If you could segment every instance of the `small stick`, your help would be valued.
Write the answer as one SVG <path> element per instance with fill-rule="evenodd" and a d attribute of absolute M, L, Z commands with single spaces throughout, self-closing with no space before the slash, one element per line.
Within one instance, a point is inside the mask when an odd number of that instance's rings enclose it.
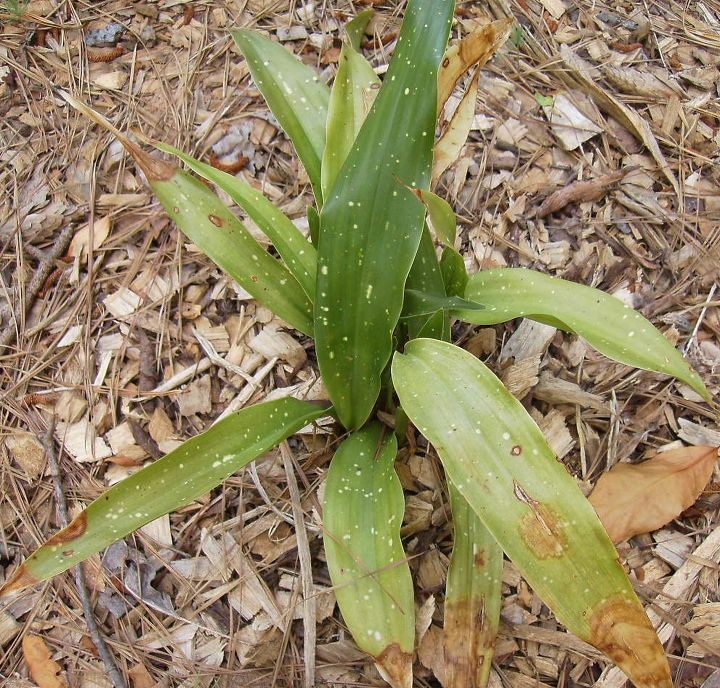
<path fill-rule="evenodd" d="M 14 311 L 14 315 L 4 330 L 0 334 L 0 350 L 12 344 L 17 335 L 16 325 L 29 310 L 47 279 L 55 268 L 55 261 L 64 255 L 75 233 L 75 227 L 67 226 L 60 234 L 48 254 L 41 260 L 37 270 L 26 290 L 26 297 L 24 301 L 19 299 Z M 12 313 L 12 309 L 7 307 L 6 312 Z"/>
<path fill-rule="evenodd" d="M 75 576 L 76 587 L 82 603 L 84 616 L 92 641 L 99 653 L 114 688 L 128 688 L 127 684 L 119 670 L 115 661 L 108 648 L 97 624 L 82 567 L 79 563 L 76 567 Z M 54 416 L 45 434 L 40 439 L 47 456 L 50 475 L 52 479 L 55 499 L 62 527 L 66 527 L 69 521 L 67 504 L 61 478 L 58 459 L 55 452 L 53 435 L 55 424 Z"/>

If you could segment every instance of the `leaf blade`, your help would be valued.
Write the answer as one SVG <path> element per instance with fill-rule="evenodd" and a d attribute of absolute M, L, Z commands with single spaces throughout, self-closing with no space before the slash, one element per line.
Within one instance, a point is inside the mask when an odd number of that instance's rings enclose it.
<path fill-rule="evenodd" d="M 159 143 L 156 147 L 160 150 L 174 155 L 187 164 L 193 171 L 222 189 L 246 212 L 272 242 L 291 273 L 302 287 L 308 298 L 314 299 L 316 276 L 317 250 L 305 238 L 289 218 L 262 195 L 259 191 L 243 180 L 200 161 L 170 145 Z"/>
<path fill-rule="evenodd" d="M 327 415 L 328 410 L 313 404 L 289 397 L 248 407 L 227 417 L 200 435 L 187 441 L 172 452 L 115 485 L 93 502 L 65 528 L 57 533 L 25 560 L 22 566 L 0 587 L 0 597 L 62 572 L 147 523 L 190 502 L 208 491 L 279 442 L 322 415 Z M 177 476 L 186 476 L 186 481 L 179 481 Z"/>
<path fill-rule="evenodd" d="M 668 688 L 672 685 L 664 651 L 617 558 L 617 554 L 593 510 L 570 475 L 556 459 L 539 430 L 522 406 L 481 362 L 468 353 L 447 343 L 424 339 L 409 342 L 403 354 L 395 354 L 392 366 L 393 381 L 404 411 L 436 448 L 449 478 L 541 598 L 569 629 L 607 654 L 641 687 Z"/>
<path fill-rule="evenodd" d="M 465 294 L 466 299 L 480 302 L 487 307 L 484 311 L 464 312 L 456 314 L 463 320 L 477 324 L 495 324 L 519 317 L 525 317 L 554 325 L 583 337 L 601 353 L 621 363 L 674 376 L 687 384 L 710 402 L 711 397 L 702 380 L 670 342 L 641 315 L 615 298 L 598 290 L 522 268 L 505 268 L 484 271 L 471 275 Z"/>
<path fill-rule="evenodd" d="M 398 46 L 380 93 L 363 126 L 326 202 L 321 216 L 315 332 L 319 365 L 326 385 L 342 423 L 351 429 L 360 427 L 368 417 L 379 395 L 380 377 L 392 351 L 392 334 L 401 312 L 404 284 L 419 245 L 423 227 L 423 211 L 410 194 L 398 186 L 395 176 L 421 188 L 429 185 L 435 115 L 437 70 L 447 38 L 454 2 L 448 1 L 413 0 L 408 5 Z M 428 79 L 432 84 L 419 86 L 418 75 Z M 378 161 L 378 149 L 383 151 L 382 164 Z M 386 124 L 392 118 L 393 128 Z"/>
<path fill-rule="evenodd" d="M 452 511 L 454 540 L 446 586 L 444 629 L 444 653 L 446 664 L 446 688 L 485 687 L 489 679 L 496 637 L 500 621 L 503 553 L 497 542 L 453 484 L 448 484 Z"/>
<path fill-rule="evenodd" d="M 341 445 L 332 460 L 326 482 L 323 512 L 323 536 L 328 567 L 338 603 L 346 623 L 359 647 L 372 656 L 387 680 L 397 688 L 411 685 L 414 638 L 414 598 L 412 580 L 400 537 L 400 531 L 404 510 L 403 490 L 393 468 L 398 443 L 392 433 L 386 433 L 379 423 L 375 422 L 352 434 Z"/>
<path fill-rule="evenodd" d="M 330 92 L 327 86 L 321 82 L 313 69 L 304 64 L 283 47 L 258 33 L 248 29 L 239 29 L 230 32 L 247 61 L 252 77 L 274 115 L 292 142 L 307 172 L 319 203 L 322 201 L 321 182 L 321 165 L 325 144 L 325 127 Z"/>
<path fill-rule="evenodd" d="M 340 54 L 338 72 L 331 91 L 327 119 L 326 144 L 322 161 L 321 178 L 323 195 L 327 198 L 330 194 L 334 183 L 376 98 L 381 82 L 369 63 L 358 51 L 358 46 L 365 27 L 373 12 L 367 10 L 345 26 L 350 42 L 343 45 Z"/>

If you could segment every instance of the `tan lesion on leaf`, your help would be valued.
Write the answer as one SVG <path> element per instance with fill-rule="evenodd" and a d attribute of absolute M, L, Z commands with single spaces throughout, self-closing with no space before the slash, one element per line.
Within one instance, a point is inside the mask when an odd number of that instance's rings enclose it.
<path fill-rule="evenodd" d="M 519 528 L 520 535 L 523 541 L 538 559 L 558 558 L 564 556 L 567 546 L 567 537 L 565 523 L 561 516 L 551 507 L 532 498 L 519 483 L 514 482 L 514 495 L 522 502 L 528 506 L 530 510 L 521 520 Z"/>
<path fill-rule="evenodd" d="M 388 646 L 378 655 L 374 657 L 375 664 L 383 679 L 394 688 L 412 688 L 413 677 L 412 668 L 412 655 L 402 650 L 396 642 Z"/>
<path fill-rule="evenodd" d="M 87 529 L 87 522 L 88 518 L 86 512 L 82 512 L 67 526 L 49 539 L 44 546 L 49 547 L 63 545 L 75 541 L 85 533 Z"/>
<path fill-rule="evenodd" d="M 640 603 L 621 595 L 617 595 L 601 602 L 592 612 L 590 618 L 590 635 L 589 642 L 608 656 L 623 670 L 638 688 L 672 688 L 672 682 L 669 666 L 662 646 L 653 627 Z"/>
<path fill-rule="evenodd" d="M 444 639 L 444 654 L 447 672 L 445 684 L 447 688 L 478 688 L 485 685 L 491 666 L 497 630 L 489 621 L 485 613 L 485 603 L 483 595 L 446 603 L 445 608 Z"/>

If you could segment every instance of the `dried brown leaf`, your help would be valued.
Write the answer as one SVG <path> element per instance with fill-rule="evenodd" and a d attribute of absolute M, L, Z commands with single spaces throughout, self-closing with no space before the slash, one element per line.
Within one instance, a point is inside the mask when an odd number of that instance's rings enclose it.
<path fill-rule="evenodd" d="M 675 518 L 695 501 L 711 477 L 718 455 L 718 447 L 696 446 L 682 448 L 661 453 L 641 464 L 617 464 L 600 478 L 589 499 L 614 543 L 622 542 L 635 535 L 656 530 Z"/>
<path fill-rule="evenodd" d="M 39 688 L 67 688 L 67 684 L 62 674 L 62 670 L 59 664 L 52 660 L 50 651 L 46 643 L 41 637 L 34 635 L 27 635 L 23 638 L 22 645 L 23 653 L 32 678 Z"/>
<path fill-rule="evenodd" d="M 467 36 L 460 42 L 448 48 L 443 59 L 438 77 L 438 111 L 442 109 L 460 79 L 476 64 L 479 69 L 487 62 L 509 37 L 513 22 L 509 17 L 491 23 L 478 29 Z"/>

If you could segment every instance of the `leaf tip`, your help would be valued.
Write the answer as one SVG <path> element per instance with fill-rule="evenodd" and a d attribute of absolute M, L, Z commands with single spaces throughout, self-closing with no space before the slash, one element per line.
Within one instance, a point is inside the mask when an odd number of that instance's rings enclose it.
<path fill-rule="evenodd" d="M 619 595 L 605 600 L 594 609 L 590 619 L 590 642 L 614 661 L 626 674 L 638 688 L 672 688 L 672 681 L 668 662 L 662 646 L 650 621 L 638 601 Z"/>
<path fill-rule="evenodd" d="M 4 598 L 19 592 L 39 582 L 39 579 L 32 575 L 27 568 L 26 564 L 22 564 L 0 588 L 0 598 Z"/>
<path fill-rule="evenodd" d="M 374 658 L 376 666 L 383 679 L 394 688 L 412 688 L 413 677 L 412 666 L 412 658 L 411 654 L 403 651 L 397 643 L 393 643 L 384 649 L 381 654 Z"/>

